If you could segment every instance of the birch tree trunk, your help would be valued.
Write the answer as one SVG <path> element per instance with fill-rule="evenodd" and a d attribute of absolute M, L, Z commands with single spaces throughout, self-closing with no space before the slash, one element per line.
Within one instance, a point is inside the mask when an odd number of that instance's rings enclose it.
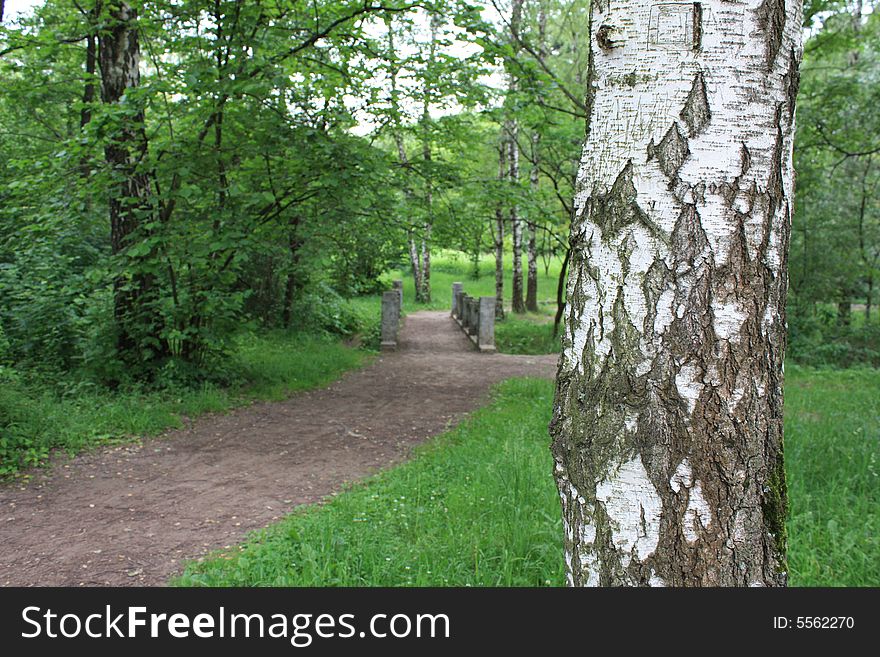
<path fill-rule="evenodd" d="M 537 312 L 537 275 L 538 271 L 537 264 L 537 228 L 534 216 L 528 223 L 527 258 L 527 278 L 525 306 L 527 311 Z M 537 194 L 539 182 L 539 150 L 540 134 L 536 131 L 531 135 L 532 158 L 532 165 L 530 173 L 530 186 L 533 194 Z"/>
<path fill-rule="evenodd" d="M 421 285 L 417 290 L 417 300 L 423 303 L 429 303 L 431 299 L 431 285 L 430 281 L 431 267 L 430 244 L 433 225 L 433 188 L 431 120 L 430 111 L 433 100 L 433 94 L 432 87 L 426 83 L 423 93 L 422 134 L 422 153 L 425 166 L 425 203 L 426 219 L 423 226 L 421 246 L 421 271 L 420 275 Z M 436 59 L 440 18 L 439 14 L 430 14 L 430 39 L 427 66 L 429 71 L 434 71 L 436 64 Z"/>
<path fill-rule="evenodd" d="M 568 580 L 571 585 L 769 586 L 786 584 L 785 539 L 786 495 L 782 417 L 787 256 L 793 198 L 792 139 L 801 45 L 801 0 L 714 0 L 684 3 L 594 0 L 591 9 L 588 131 L 577 181 L 565 331 L 552 428 L 556 478 L 562 503 Z"/>
<path fill-rule="evenodd" d="M 531 217 L 528 226 L 527 261 L 527 277 L 525 306 L 528 311 L 537 312 L 537 227 L 535 218 Z M 537 199 L 540 177 L 540 164 L 541 158 L 540 147 L 541 133 L 537 130 L 533 130 L 531 137 L 531 158 L 530 186 L 533 196 Z M 546 58 L 546 8 L 543 0 L 538 0 L 538 38 L 537 49 L 539 57 Z"/>
<path fill-rule="evenodd" d="M 518 206 L 514 201 L 510 208 L 510 213 L 512 244 L 512 309 L 514 313 L 525 313 L 522 262 L 523 228 Z M 506 126 L 508 149 L 509 180 L 513 186 L 517 186 L 519 182 L 519 157 L 518 134 L 519 126 L 515 116 L 509 116 L 506 122 Z M 514 47 L 514 57 L 519 53 L 519 31 L 521 23 L 523 0 L 513 0 L 510 20 L 511 40 Z M 514 97 L 517 90 L 517 81 L 512 69 L 509 74 L 508 97 Z"/>
<path fill-rule="evenodd" d="M 422 302 L 422 293 L 423 287 L 421 269 L 421 263 L 419 251 L 415 238 L 414 230 L 410 229 L 408 239 L 410 263 L 413 273 L 416 302 Z"/>
<path fill-rule="evenodd" d="M 517 313 L 525 313 L 525 306 L 523 292 L 522 252 L 523 242 L 523 230 L 522 221 L 519 215 L 518 205 L 514 202 L 510 208 L 510 217 L 512 236 L 512 312 Z M 518 125 L 516 119 L 511 119 L 508 123 L 508 159 L 509 171 L 508 176 L 511 184 L 517 186 L 519 181 L 519 149 L 517 141 L 518 135 Z"/>
<path fill-rule="evenodd" d="M 495 216 L 495 226 L 493 232 L 495 260 L 495 318 L 504 319 L 504 270 L 503 266 L 504 244 L 504 230 L 505 220 L 503 204 L 500 200 L 496 203 Z M 507 145 L 503 130 L 499 147 L 499 167 L 498 180 L 502 184 L 507 175 Z"/>

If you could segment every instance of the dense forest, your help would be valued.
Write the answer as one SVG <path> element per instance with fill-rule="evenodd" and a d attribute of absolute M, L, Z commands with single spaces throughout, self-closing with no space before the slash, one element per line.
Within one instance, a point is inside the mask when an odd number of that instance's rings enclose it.
<path fill-rule="evenodd" d="M 375 316 L 361 313 L 346 300 L 379 292 L 393 268 L 412 275 L 417 302 L 431 302 L 433 254 L 453 250 L 469 260 L 477 277 L 482 256 L 495 257 L 498 316 L 508 312 L 537 311 L 539 299 L 563 305 L 563 285 L 538 286 L 539 269 L 565 275 L 570 213 L 585 116 L 586 51 L 579 34 L 587 20 L 588 2 L 545 0 L 506 3 L 317 1 L 80 2 L 51 0 L 20 18 L 8 15 L 0 36 L 0 370 L 7 385 L 64 391 L 84 385 L 116 389 L 228 383 L 227 357 L 242 334 L 278 329 L 376 338 Z M 880 364 L 878 293 L 880 242 L 877 49 L 879 24 L 870 4 L 819 1 L 806 6 L 807 46 L 801 79 L 796 157 L 798 184 L 790 257 L 790 358 L 810 365 Z M 507 291 L 502 268 L 504 257 L 513 265 Z"/>

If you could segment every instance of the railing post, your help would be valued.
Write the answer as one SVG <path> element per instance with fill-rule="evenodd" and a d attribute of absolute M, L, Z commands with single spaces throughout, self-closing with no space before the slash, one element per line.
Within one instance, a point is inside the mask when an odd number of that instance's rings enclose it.
<path fill-rule="evenodd" d="M 398 309 L 398 316 L 402 315 L 403 295 L 403 281 L 398 279 L 392 281 L 392 290 L 396 290 L 399 296 Z"/>
<path fill-rule="evenodd" d="M 473 336 L 477 335 L 479 327 L 479 300 L 469 296 L 470 315 L 471 323 L 470 321 L 468 333 Z"/>
<path fill-rule="evenodd" d="M 459 282 L 454 282 L 452 285 L 452 306 L 451 313 L 452 317 L 459 318 L 460 310 L 458 304 L 459 299 L 458 294 L 463 290 L 463 284 Z"/>
<path fill-rule="evenodd" d="M 400 296 L 397 290 L 384 291 L 382 298 L 381 311 L 381 351 L 392 351 L 396 349 L 397 345 L 397 338 L 400 308 Z"/>
<path fill-rule="evenodd" d="M 496 298 L 493 296 L 484 296 L 479 298 L 479 321 L 478 348 L 482 351 L 495 351 L 494 327 L 495 323 L 495 304 Z"/>

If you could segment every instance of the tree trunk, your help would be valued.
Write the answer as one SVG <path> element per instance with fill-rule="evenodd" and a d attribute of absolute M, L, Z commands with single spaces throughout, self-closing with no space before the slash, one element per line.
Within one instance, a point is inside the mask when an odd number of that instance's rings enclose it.
<path fill-rule="evenodd" d="M 865 320 L 866 326 L 870 324 L 873 298 L 874 278 L 873 273 L 868 275 L 867 284 L 866 302 L 865 311 Z"/>
<path fill-rule="evenodd" d="M 97 89 L 95 75 L 97 71 L 97 57 L 98 41 L 96 23 L 100 7 L 97 5 L 85 14 L 89 29 L 86 40 L 85 79 L 82 98 L 82 106 L 80 114 L 80 131 L 82 132 L 91 121 L 92 117 L 92 106 L 96 99 Z M 79 161 L 80 174 L 83 178 L 87 178 L 91 175 L 92 165 L 89 157 L 85 155 Z M 86 202 L 87 206 L 91 208 L 91 199 L 87 197 Z"/>
<path fill-rule="evenodd" d="M 96 87 L 94 78 L 97 68 L 97 36 L 94 34 L 89 34 L 86 38 L 86 78 L 83 92 L 81 113 L 80 118 L 80 129 L 85 128 L 91 120 L 92 112 L 92 104 L 95 100 L 96 96 Z"/>
<path fill-rule="evenodd" d="M 495 215 L 495 228 L 493 232 L 495 261 L 495 319 L 504 319 L 504 270 L 503 266 L 504 244 L 504 229 L 505 221 L 503 204 L 500 199 L 496 204 Z M 502 130 L 502 136 L 499 147 L 499 167 L 498 180 L 503 183 L 507 174 L 507 150 L 506 139 Z"/>
<path fill-rule="evenodd" d="M 852 303 L 846 290 L 842 294 L 846 296 L 837 302 L 837 324 L 842 327 L 848 327 L 851 325 L 852 309 Z"/>
<path fill-rule="evenodd" d="M 538 272 L 537 261 L 537 224 L 533 215 L 528 225 L 527 261 L 526 310 L 533 312 L 538 312 L 537 293 L 538 284 L 537 279 Z M 537 129 L 533 129 L 531 137 L 531 156 L 530 186 L 534 202 L 537 198 L 540 179 L 540 151 L 539 147 L 541 136 Z M 538 13 L 538 40 L 537 47 L 539 56 L 543 58 L 546 54 L 546 10 L 544 0 L 539 0 Z"/>
<path fill-rule="evenodd" d="M 798 0 L 714 0 L 673 4 L 595 0 L 591 5 L 588 131 L 577 182 L 565 330 L 552 429 L 556 477 L 562 503 L 568 582 L 573 585 L 774 586 L 786 584 L 785 544 L 786 488 L 783 463 L 782 408 L 787 260 L 793 194 L 792 141 L 803 13 Z"/>
<path fill-rule="evenodd" d="M 424 303 L 430 303 L 431 299 L 431 288 L 430 279 L 431 267 L 430 244 L 432 224 L 427 222 L 424 227 L 424 236 L 421 245 L 421 260 L 422 264 L 421 277 L 421 301 Z"/>
<path fill-rule="evenodd" d="M 101 73 L 101 96 L 104 104 L 124 106 L 126 111 L 120 115 L 105 149 L 105 160 L 115 181 L 110 190 L 109 208 L 112 253 L 117 256 L 130 247 L 144 217 L 153 212 L 149 177 L 143 166 L 147 151 L 147 139 L 144 127 L 144 111 L 127 92 L 139 86 L 139 66 L 140 54 L 136 10 L 126 2 L 108 2 L 107 21 L 99 33 L 98 56 Z M 144 264 L 154 256 L 152 250 L 133 259 L 126 275 L 118 276 L 114 282 L 114 315 L 117 327 L 117 349 L 124 358 L 141 362 L 167 355 L 170 350 L 161 338 L 161 319 L 155 307 L 157 294 L 155 277 Z"/>
<path fill-rule="evenodd" d="M 423 302 L 422 295 L 422 286 L 421 263 L 418 249 L 413 232 L 414 231 L 410 230 L 409 237 L 409 249 L 410 263 L 413 273 L 415 296 L 417 302 Z"/>
<path fill-rule="evenodd" d="M 517 205 L 515 201 L 510 208 L 513 259 L 512 268 L 512 309 L 514 313 L 524 313 L 525 309 L 523 284 L 522 257 L 523 228 Z M 519 182 L 519 168 L 518 123 L 515 116 L 509 116 L 506 121 L 508 152 L 509 179 L 513 188 L 517 187 Z M 523 0 L 513 0 L 511 10 L 510 28 L 514 53 L 514 57 L 518 54 L 520 38 L 519 31 L 521 23 Z M 508 98 L 514 97 L 518 87 L 516 77 L 510 69 L 509 76 Z"/>
<path fill-rule="evenodd" d="M 515 201 L 510 208 L 510 215 L 512 235 L 512 307 L 513 313 L 522 313 L 526 311 L 523 294 L 522 247 L 523 236 L 522 223 L 517 205 Z M 508 122 L 508 131 L 509 135 L 508 146 L 509 180 L 514 187 L 518 184 L 519 176 L 519 150 L 517 142 L 518 126 L 515 119 Z"/>
<path fill-rule="evenodd" d="M 299 232 L 299 226 L 302 218 L 298 215 L 291 218 L 289 222 L 288 247 L 290 259 L 289 263 L 290 269 L 287 275 L 282 313 L 282 324 L 284 328 L 290 328 L 292 317 L 292 306 L 297 293 L 302 287 L 299 268 L 300 258 L 300 252 L 303 242 Z"/>
<path fill-rule="evenodd" d="M 421 121 L 422 133 L 422 154 L 425 165 L 425 206 L 427 218 L 423 226 L 423 230 L 421 246 L 421 272 L 420 277 L 421 285 L 417 290 L 417 300 L 423 303 L 431 303 L 430 266 L 430 245 L 433 223 L 433 188 L 432 155 L 432 142 L 430 130 L 430 110 L 432 102 L 432 88 L 426 84 L 423 93 L 423 108 Z M 432 71 L 436 63 L 436 52 L 440 19 L 437 14 L 432 14 L 430 21 L 430 41 L 428 59 L 428 69 Z"/>
<path fill-rule="evenodd" d="M 525 306 L 528 311 L 537 312 L 538 308 L 537 301 L 537 277 L 538 273 L 537 260 L 537 226 L 533 216 L 528 226 L 527 261 L 527 285 Z M 530 174 L 530 186 L 536 199 L 539 182 L 539 155 L 538 148 L 540 137 L 539 132 L 533 132 L 531 139 L 532 149 L 532 166 Z"/>

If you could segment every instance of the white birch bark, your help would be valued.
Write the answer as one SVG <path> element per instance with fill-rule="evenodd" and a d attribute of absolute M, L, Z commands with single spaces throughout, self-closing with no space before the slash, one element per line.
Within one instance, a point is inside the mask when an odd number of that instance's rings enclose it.
<path fill-rule="evenodd" d="M 504 319 L 504 273 L 503 266 L 504 244 L 504 230 L 505 220 L 503 204 L 499 198 L 495 210 L 495 223 L 493 232 L 495 263 L 495 315 L 496 319 Z M 503 183 L 507 176 L 507 146 L 504 131 L 502 131 L 499 147 L 499 170 L 498 177 L 499 183 Z"/>
<path fill-rule="evenodd" d="M 537 303 L 537 224 L 534 216 L 528 223 L 527 256 L 527 277 L 525 306 L 528 311 L 537 312 L 538 308 Z M 539 188 L 539 175 L 540 155 L 539 151 L 540 133 L 534 131 L 531 136 L 532 164 L 530 175 L 530 187 L 535 199 Z"/>
<path fill-rule="evenodd" d="M 527 310 L 533 312 L 538 312 L 537 297 L 537 232 L 536 217 L 531 217 L 528 223 L 527 258 L 527 276 L 525 305 Z M 531 157 L 530 188 L 535 199 L 539 188 L 541 155 L 540 148 L 541 134 L 536 128 L 531 134 Z M 546 9 L 544 0 L 538 0 L 537 29 L 538 27 L 537 53 L 540 58 L 546 57 L 546 26 L 547 22 Z"/>
<path fill-rule="evenodd" d="M 589 126 L 577 183 L 565 331 L 552 430 L 556 477 L 562 503 L 568 576 L 571 585 L 785 585 L 785 492 L 782 452 L 782 385 L 788 245 L 793 198 L 792 139 L 801 45 L 801 0 L 712 0 L 696 3 L 593 0 L 590 31 Z"/>
<path fill-rule="evenodd" d="M 523 223 L 519 213 L 518 205 L 514 202 L 510 208 L 510 213 L 512 244 L 512 283 L 511 287 L 512 303 L 512 312 L 517 313 L 525 313 L 523 282 L 522 253 L 523 241 Z M 517 120 L 513 119 L 508 122 L 508 151 L 509 179 L 511 184 L 515 186 L 519 184 L 519 166 L 518 125 Z"/>
<path fill-rule="evenodd" d="M 517 313 L 525 313 L 522 259 L 523 241 L 523 228 L 518 206 L 515 201 L 510 208 L 511 233 L 512 241 L 512 283 L 511 287 L 512 303 L 512 312 Z M 506 123 L 506 128 L 508 143 L 509 180 L 513 186 L 518 186 L 519 180 L 519 151 L 518 138 L 519 126 L 516 116 L 509 116 Z M 511 10 L 510 28 L 511 34 L 511 41 L 514 46 L 514 57 L 519 53 L 519 32 L 521 25 L 523 0 L 513 0 Z M 511 70 L 509 74 L 508 96 L 514 98 L 517 92 L 517 78 Z"/>

